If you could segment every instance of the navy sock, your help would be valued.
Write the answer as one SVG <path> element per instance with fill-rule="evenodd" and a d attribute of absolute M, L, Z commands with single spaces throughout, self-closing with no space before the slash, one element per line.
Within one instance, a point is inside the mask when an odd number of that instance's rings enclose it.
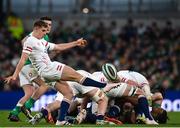
<path fill-rule="evenodd" d="M 58 117 L 59 122 L 60 121 L 64 121 L 68 111 L 70 105 L 67 101 L 63 100 L 61 103 L 60 109 L 60 113 Z"/>
<path fill-rule="evenodd" d="M 102 83 L 94 80 L 87 77 L 82 83 L 82 85 L 88 86 L 92 86 L 100 88 L 102 88 L 106 86 L 106 83 Z"/>
<path fill-rule="evenodd" d="M 147 119 L 148 118 L 149 120 L 153 120 L 153 119 L 149 111 L 149 108 L 147 99 L 145 97 L 141 97 L 138 99 L 139 109 L 141 109 Z"/>
<path fill-rule="evenodd" d="M 140 108 L 139 104 L 135 106 L 134 109 L 137 115 L 142 115 L 143 113 Z"/>
<path fill-rule="evenodd" d="M 46 117 L 48 115 L 48 111 L 46 109 L 42 109 L 41 112 L 43 115 L 43 117 Z"/>
<path fill-rule="evenodd" d="M 103 120 L 104 119 L 104 115 L 97 115 L 96 118 L 98 120 Z"/>

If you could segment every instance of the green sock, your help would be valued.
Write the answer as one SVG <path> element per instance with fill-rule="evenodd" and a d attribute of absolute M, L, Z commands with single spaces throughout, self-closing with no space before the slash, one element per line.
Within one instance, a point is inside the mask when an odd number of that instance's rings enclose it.
<path fill-rule="evenodd" d="M 18 115 L 21 111 L 21 107 L 20 106 L 16 106 L 10 113 L 14 115 Z"/>
<path fill-rule="evenodd" d="M 25 107 L 28 109 L 32 108 L 34 106 L 35 100 L 31 98 L 25 103 Z"/>

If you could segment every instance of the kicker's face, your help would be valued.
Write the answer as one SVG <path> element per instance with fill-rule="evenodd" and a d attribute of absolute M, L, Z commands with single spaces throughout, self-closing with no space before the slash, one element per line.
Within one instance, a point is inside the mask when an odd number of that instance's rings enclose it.
<path fill-rule="evenodd" d="M 47 33 L 47 28 L 45 27 L 39 27 L 36 29 L 38 34 L 38 38 L 40 38 L 40 39 L 44 37 Z"/>

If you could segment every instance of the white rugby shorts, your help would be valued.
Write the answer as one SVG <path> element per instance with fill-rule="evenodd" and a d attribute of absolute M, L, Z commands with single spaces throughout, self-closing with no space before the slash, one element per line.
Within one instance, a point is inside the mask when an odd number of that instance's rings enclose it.
<path fill-rule="evenodd" d="M 23 66 L 23 67 L 19 74 L 20 85 L 21 87 L 25 85 L 30 84 L 34 86 L 36 86 L 38 85 L 31 81 L 34 79 L 38 77 L 38 73 L 37 72 L 33 67 L 31 64 L 30 64 Z"/>
<path fill-rule="evenodd" d="M 49 83 L 49 82 L 53 82 L 61 79 L 61 77 L 65 64 L 63 64 L 59 62 L 54 61 L 54 62 L 51 63 L 51 65 L 41 71 L 40 74 L 41 77 L 44 78 L 45 81 Z"/>
<path fill-rule="evenodd" d="M 149 85 L 149 83 L 147 79 L 145 78 L 146 77 L 141 74 L 137 72 L 130 72 L 131 76 L 132 74 L 133 76 L 136 80 L 140 86 L 139 87 L 141 88 L 145 85 Z"/>

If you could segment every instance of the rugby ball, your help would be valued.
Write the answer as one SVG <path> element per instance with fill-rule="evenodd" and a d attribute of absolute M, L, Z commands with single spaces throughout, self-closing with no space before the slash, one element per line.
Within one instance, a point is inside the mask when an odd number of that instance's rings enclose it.
<path fill-rule="evenodd" d="M 106 63 L 102 65 L 102 71 L 105 77 L 110 81 L 116 81 L 117 79 L 117 70 L 114 65 L 109 63 Z"/>

